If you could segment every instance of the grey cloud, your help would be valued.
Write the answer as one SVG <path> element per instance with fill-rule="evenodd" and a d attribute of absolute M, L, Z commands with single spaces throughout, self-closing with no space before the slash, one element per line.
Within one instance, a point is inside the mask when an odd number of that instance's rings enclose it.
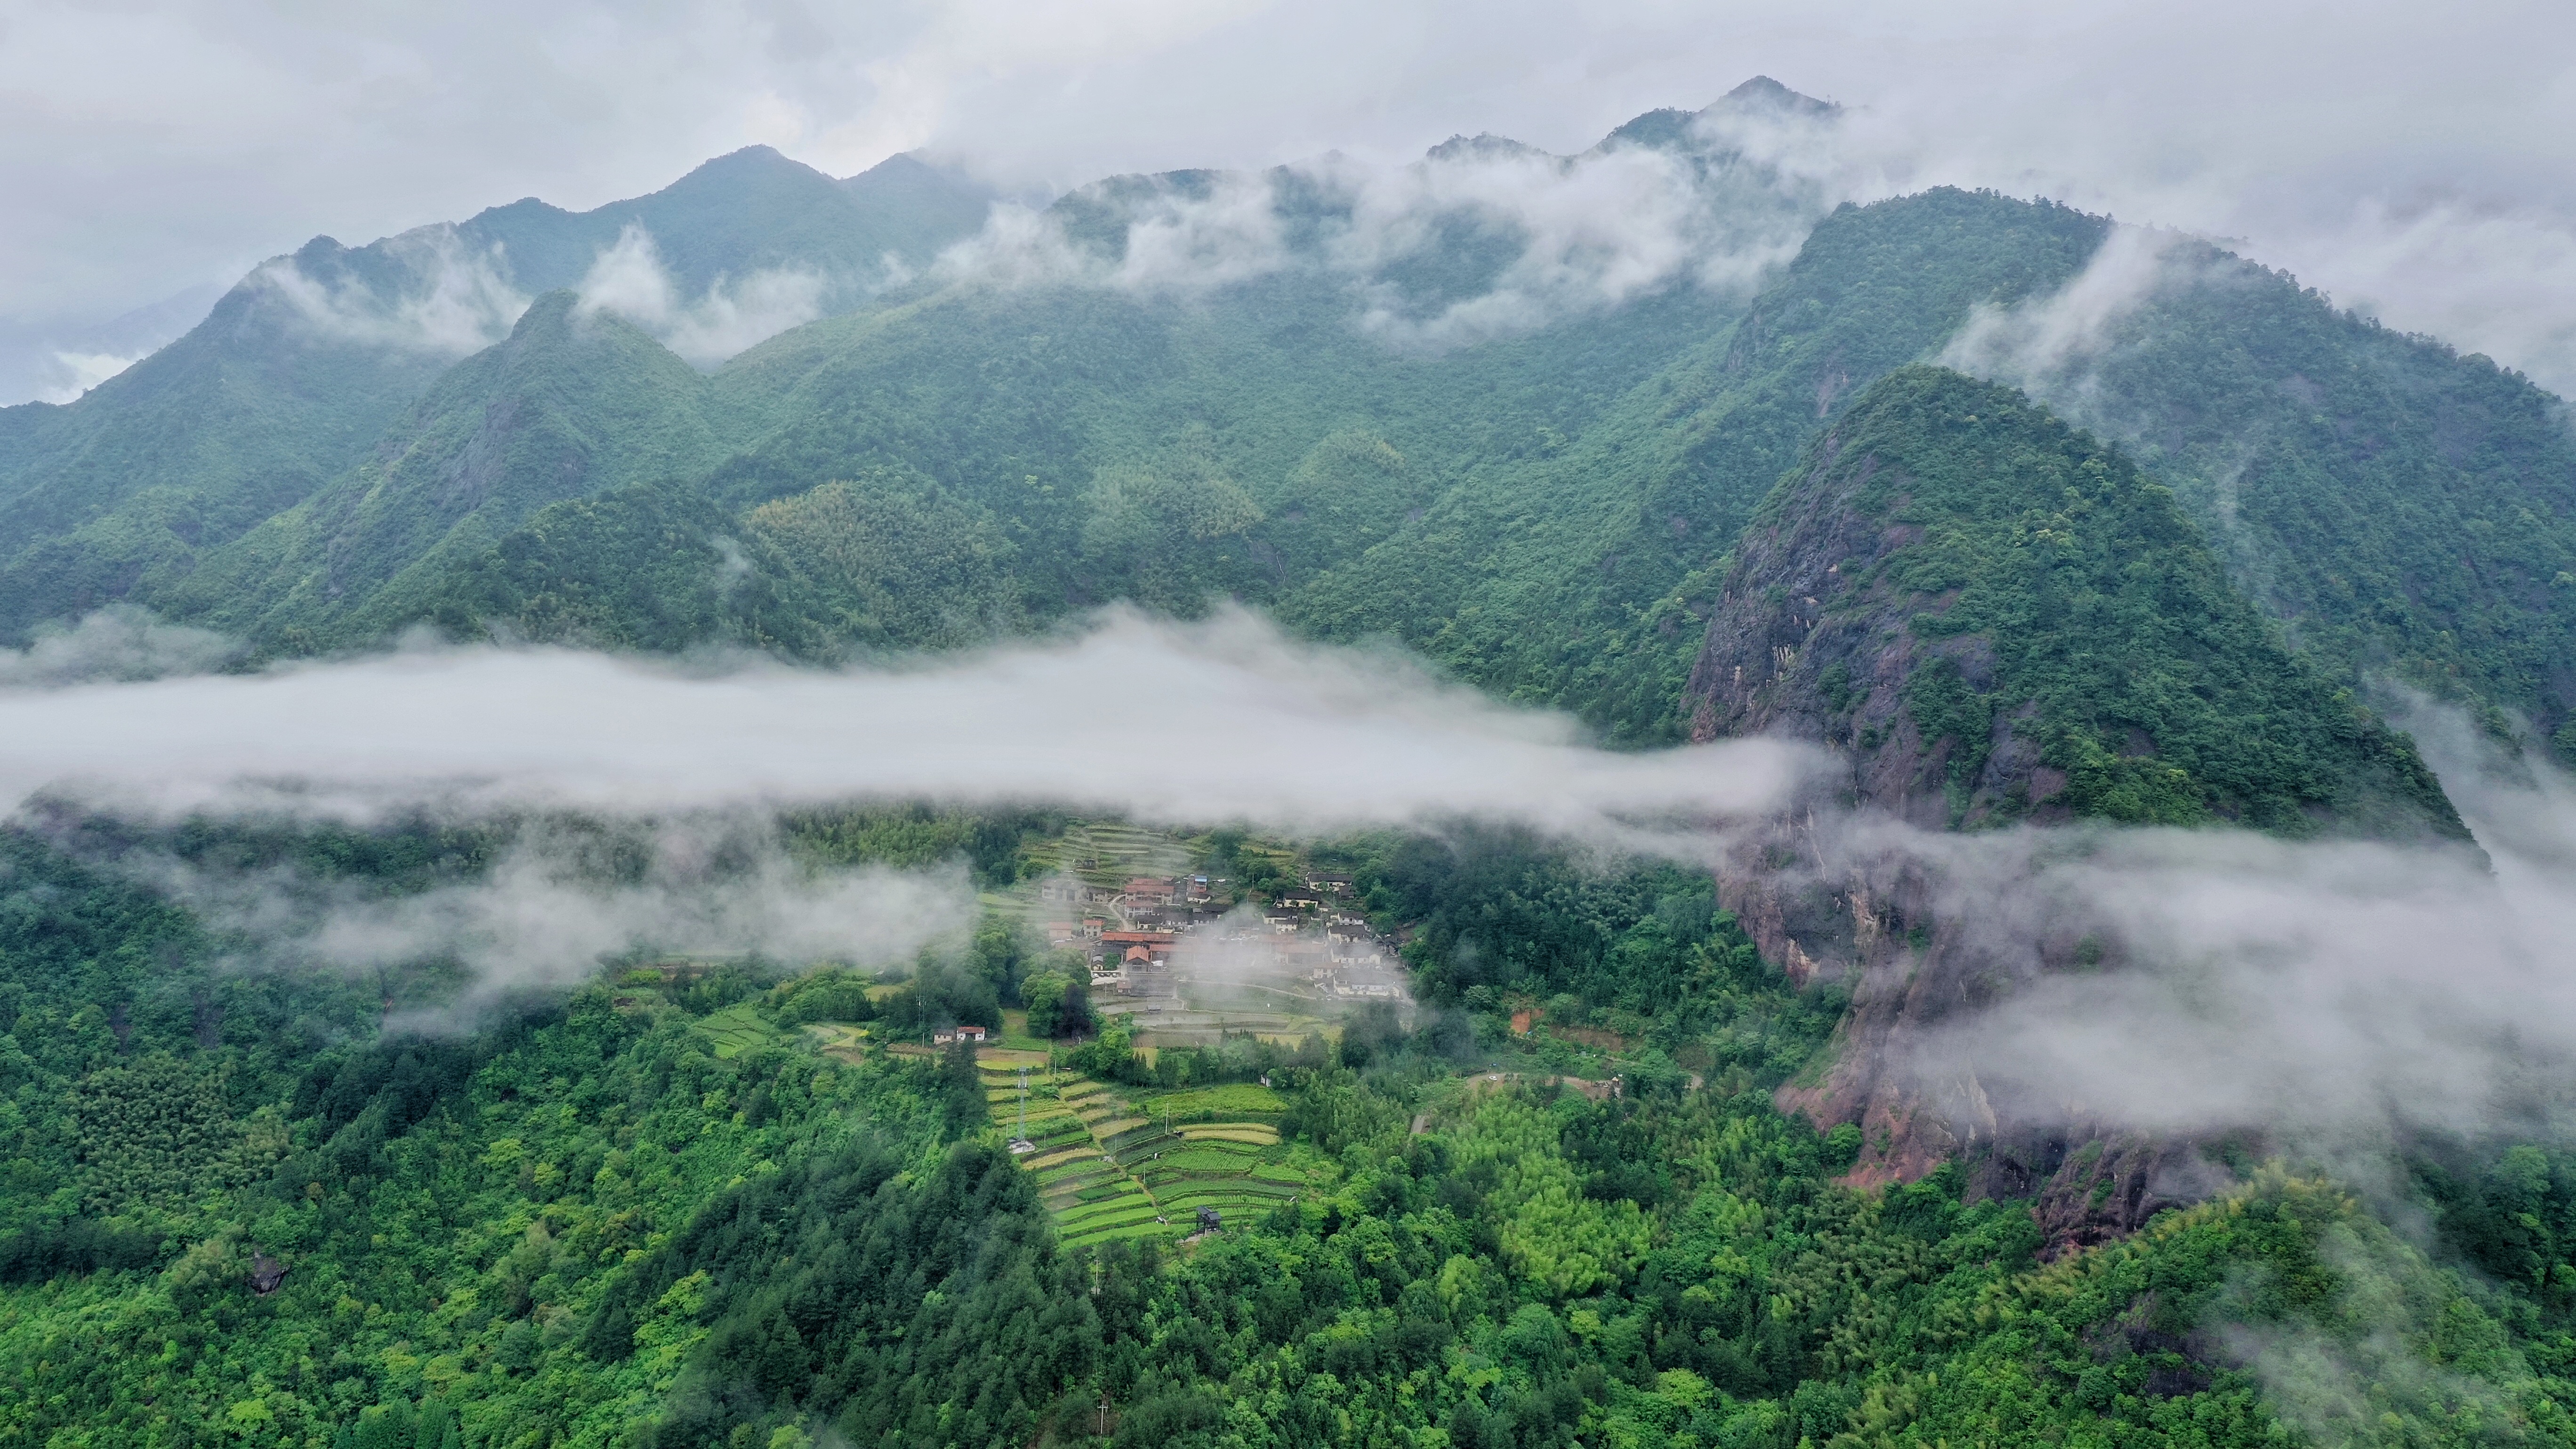
<path fill-rule="evenodd" d="M 1823 118 L 1726 111 L 1701 118 L 1698 149 L 1684 151 L 1622 142 L 1567 157 L 1509 144 L 1453 143 L 1413 161 L 1393 165 L 1333 152 L 1261 173 L 1226 175 L 1207 186 L 1122 187 L 1099 197 L 1125 223 L 1124 247 L 1115 257 L 1075 242 L 1056 214 L 1018 205 L 999 206 L 983 233 L 944 253 L 937 270 L 951 281 L 1009 287 L 1079 284 L 1150 294 L 1194 293 L 1293 268 L 1316 268 L 1353 288 L 1353 324 L 1398 345 L 1436 347 L 1528 330 L 1565 317 L 1611 308 L 1680 279 L 1720 292 L 1747 294 L 1794 255 L 1808 231 L 1839 197 L 1821 178 L 1739 152 L 1747 144 L 1784 158 L 1817 142 L 1801 134 L 1831 124 Z M 1451 246 L 1460 226 L 1508 243 L 1512 257 L 1473 295 L 1419 315 L 1382 276 L 1389 266 Z M 1291 214 L 1321 234 L 1293 242 Z"/>
<path fill-rule="evenodd" d="M 2189 284 L 2191 266 L 2179 254 L 2200 254 L 2178 234 L 2131 226 L 2115 226 L 2082 272 L 2059 291 L 2010 306 L 1979 302 L 1939 359 L 1945 366 L 2017 387 L 2052 402 L 2088 385 L 2082 372 L 2116 343 L 2116 327 L 2161 288 Z"/>
<path fill-rule="evenodd" d="M 2193 1131 L 2262 1126 L 2317 1130 L 2385 1120 L 2464 1128 L 2488 1118 L 2511 1083 L 2510 1029 L 2524 1014 L 2576 1006 L 2531 927 L 2568 925 L 2563 912 L 2504 894 L 2467 858 L 2364 845 L 2290 845 L 2256 838 L 2155 834 L 2100 839 L 2079 860 L 2034 863 L 2017 913 L 2040 911 L 2046 929 L 2082 926 L 2121 949 L 2118 970 L 2049 973 L 1982 1018 L 1954 1025 L 1925 1049 L 1933 1062 L 1955 1053 L 1974 1063 L 1987 1092 L 2030 1117 L 2054 1112 L 2157 1130 Z M 2576 1045 L 2551 1028 L 2556 1051 Z"/>
<path fill-rule="evenodd" d="M 1938 837 L 1867 820 L 1828 826 L 1816 837 L 1829 874 L 1902 859 L 1931 880 L 1951 968 L 1981 976 L 1991 1004 L 1932 1022 L 1904 1046 L 1907 1067 L 1932 1099 L 1980 1101 L 2006 1124 L 2094 1123 L 2185 1135 L 2257 1128 L 2312 1147 L 2404 1129 L 2482 1131 L 2565 1109 L 2557 1083 L 2576 1056 L 2576 977 L 2565 943 L 2576 938 L 2576 786 L 2536 759 L 2500 760 L 2455 717 L 2428 710 L 2412 722 L 2485 851 L 2359 841 L 2295 841 L 2217 830 L 2021 830 L 1976 837 Z M 2070 947 L 2095 942 L 2102 965 Z"/>
<path fill-rule="evenodd" d="M 71 625 L 41 625 L 27 648 L 0 648 L 0 689 L 82 684 L 103 681 L 132 681 L 207 673 L 233 660 L 241 651 L 237 641 L 215 632 L 161 622 L 140 608 L 120 603 L 96 612 Z"/>
<path fill-rule="evenodd" d="M 784 959 L 898 960 L 971 921 L 974 900 L 962 873 L 824 872 L 798 867 L 752 819 L 786 806 L 857 800 L 926 799 L 964 805 L 1054 802 L 1177 824 L 1239 819 L 1305 832 L 1485 817 L 1611 844 L 1772 807 L 1813 761 L 1796 747 L 1754 742 L 1640 756 L 1591 749 L 1568 719 L 1502 707 L 1383 653 L 1301 645 L 1243 613 L 1184 627 L 1114 612 L 1082 634 L 890 669 L 823 672 L 740 659 L 681 666 L 553 650 L 429 649 L 238 676 L 186 674 L 227 660 L 226 640 L 119 611 L 0 660 L 0 796 L 12 807 L 38 794 L 142 818 L 197 812 L 303 818 L 537 819 L 486 876 L 400 896 L 282 873 L 230 877 L 163 859 L 123 862 L 271 959 L 359 973 L 450 959 L 470 971 L 478 994 L 576 981 L 621 951 L 760 952 Z M 592 831 L 543 828 L 548 811 L 573 811 L 649 837 L 651 866 L 637 879 L 601 869 Z M 1136 692 L 1132 709 L 1067 708 L 1121 682 Z"/>
<path fill-rule="evenodd" d="M 1341 985 L 1384 994 L 1332 996 L 1313 977 L 1313 961 L 1295 964 L 1279 950 L 1279 939 L 1261 909 L 1243 904 L 1178 940 L 1170 966 L 1182 999 L 1190 1010 L 1235 1010 L 1329 1017 L 1371 998 L 1402 1008 L 1409 1015 L 1415 1008 L 1405 967 L 1388 942 L 1377 961 L 1343 963 L 1336 968 Z"/>
<path fill-rule="evenodd" d="M 710 671 L 556 650 L 436 649 L 233 676 L 0 693 L 0 798 L 69 790 L 128 811 L 287 809 L 358 816 L 430 803 L 466 810 L 531 804 L 627 813 L 875 798 L 976 802 L 1050 801 L 1178 823 L 1243 819 L 1308 832 L 1480 816 L 1591 839 L 1619 839 L 1645 820 L 1744 816 L 1775 804 L 1814 759 L 1799 746 L 1754 740 L 1655 754 L 1613 754 L 1584 745 L 1570 719 L 1500 706 L 1389 654 L 1298 644 L 1247 613 L 1181 626 L 1114 611 L 1083 634 L 895 668 L 819 673 L 752 661 Z M 1120 685 L 1134 691 L 1132 706 L 1108 711 L 1088 704 Z"/>
<path fill-rule="evenodd" d="M 384 246 L 387 276 L 375 269 L 316 276 L 295 255 L 272 259 L 252 274 L 251 283 L 275 293 L 308 326 L 336 340 L 462 356 L 503 340 L 530 303 L 503 248 L 475 249 L 452 224 L 439 224 L 392 237 Z M 584 312 L 610 311 L 630 319 L 693 365 L 712 366 L 761 341 L 821 316 L 829 282 L 817 273 L 793 268 L 757 270 L 741 278 L 720 277 L 698 298 L 684 295 L 645 228 L 631 223 L 612 244 L 597 252 L 578 286 Z"/>
<path fill-rule="evenodd" d="M 509 990 L 577 985 L 609 958 L 636 952 L 762 956 L 789 963 L 830 960 L 865 966 L 898 963 L 972 925 L 977 907 L 963 868 L 819 870 L 793 862 L 772 831 L 739 817 L 716 815 L 680 818 L 622 832 L 639 840 L 646 863 L 640 874 L 603 871 L 597 833 L 538 823 L 526 827 L 485 874 L 402 895 L 374 892 L 285 870 L 246 874 L 204 870 L 167 857 L 120 861 L 120 868 L 187 905 L 214 929 L 241 940 L 265 967 L 317 967 L 364 977 L 428 962 L 451 962 L 467 971 L 471 985 L 448 1011 Z"/>
<path fill-rule="evenodd" d="M 686 299 L 662 261 L 651 237 L 641 225 L 629 224 L 615 244 L 599 253 L 579 286 L 584 311 L 613 311 L 635 322 L 693 365 L 711 366 L 781 332 L 819 318 L 829 283 L 816 272 L 792 268 L 762 269 L 737 280 L 720 276 L 699 299 Z"/>
<path fill-rule="evenodd" d="M 68 403 L 147 356 L 148 352 L 121 353 L 56 350 L 52 354 L 52 382 L 39 388 L 36 400 L 54 403 Z"/>
<path fill-rule="evenodd" d="M 204 282 L 103 321 L 92 318 L 14 321 L 0 314 L 0 399 L 26 398 L 64 404 L 184 334 L 204 318 L 225 288 Z"/>
<path fill-rule="evenodd" d="M 382 813 L 576 811 L 667 819 L 843 800 L 922 799 L 965 805 L 1046 801 L 1171 824 L 1241 820 L 1302 833 L 1490 819 L 1626 852 L 1720 863 L 1749 818 L 1781 811 L 1823 777 L 1810 750 L 1760 739 L 1644 755 L 1591 749 L 1565 717 L 1508 708 L 1434 679 L 1395 655 L 1294 643 L 1249 614 L 1178 626 L 1113 612 L 1082 633 L 890 668 L 811 672 L 754 661 L 686 666 L 552 650 L 433 649 L 239 675 L 0 689 L 0 799 L 51 791 L 134 812 L 291 810 L 367 821 Z M 1986 1004 L 1918 1025 L 1896 1062 L 1938 1100 L 1964 1082 L 1997 1118 L 2195 1133 L 2254 1126 L 2320 1141 L 2411 1126 L 2474 1129 L 2548 1109 L 2576 1049 L 2576 787 L 2535 758 L 2503 759 L 2457 718 L 2427 709 L 2409 721 L 2485 849 L 2283 839 L 2225 830 L 2028 829 L 1967 836 L 1924 833 L 1870 818 L 1804 814 L 1786 886 L 1911 874 L 1943 927 L 1938 945 Z M 884 880 L 823 883 L 776 866 L 717 879 L 670 872 L 625 894 L 572 884 L 540 852 L 446 896 L 350 907 L 301 935 L 326 958 L 353 966 L 442 940 L 500 977 L 520 958 L 586 962 L 626 941 L 772 942 L 784 954 L 813 950 L 910 886 Z M 131 619 L 88 624 L 106 658 L 168 661 L 190 655 L 135 647 Z M 1909 964 L 1860 991 L 1906 990 Z M 67 667 L 17 672 L 20 681 L 80 677 Z M 936 910 L 885 905 L 893 919 L 932 921 Z M 1131 704 L 1095 707 L 1122 682 Z"/>
<path fill-rule="evenodd" d="M 252 274 L 251 284 L 264 287 L 286 302 L 307 326 L 333 338 L 377 346 L 418 350 L 461 357 L 503 340 L 531 301 L 511 283 L 507 261 L 497 246 L 487 251 L 470 247 L 452 225 L 441 224 L 402 234 L 386 244 L 388 259 L 398 274 L 388 288 L 354 276 L 327 278 L 310 275 L 293 255 L 272 260 Z"/>

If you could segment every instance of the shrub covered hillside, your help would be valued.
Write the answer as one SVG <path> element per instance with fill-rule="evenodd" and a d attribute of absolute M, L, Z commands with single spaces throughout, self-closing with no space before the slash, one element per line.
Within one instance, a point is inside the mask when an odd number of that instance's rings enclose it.
<path fill-rule="evenodd" d="M 2576 716 L 2576 678 L 2556 666 L 2576 644 L 2576 448 L 2562 401 L 2506 367 L 2343 311 L 2293 279 L 2195 241 L 2168 239 L 2154 284 L 2107 329 L 2096 350 L 2028 381 L 2043 402 L 2131 450 L 2201 524 L 2242 586 L 2336 676 L 2383 670 L 2442 696 L 2493 701 L 2532 716 L 2547 736 Z M 2560 749 L 2576 760 L 2576 733 Z"/>

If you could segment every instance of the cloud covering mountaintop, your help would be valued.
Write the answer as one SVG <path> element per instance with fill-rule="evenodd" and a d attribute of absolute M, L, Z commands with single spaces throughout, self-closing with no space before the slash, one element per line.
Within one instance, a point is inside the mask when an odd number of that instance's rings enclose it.
<path fill-rule="evenodd" d="M 237 0 L 200 0 L 130 13 L 41 5 L 15 17 L 0 63 L 0 178 L 17 202 L 0 236 L 0 346 L 19 356 L 17 389 L 34 395 L 27 360 L 95 373 L 112 349 L 79 341 L 141 304 L 233 277 L 313 234 L 381 236 L 528 193 L 576 208 L 648 190 L 701 158 L 764 142 L 838 175 L 927 144 L 1016 186 L 1058 191 L 1115 172 L 1279 163 L 1328 151 L 1409 158 L 1448 134 L 1486 131 L 1568 151 L 1651 106 L 1701 102 L 1757 71 L 1852 108 L 1832 169 L 1861 197 L 1942 182 L 1981 184 L 2245 242 L 2250 253 L 2397 324 L 2489 352 L 2563 390 L 2576 375 L 2576 115 L 2563 54 L 2533 41 L 2564 21 L 2550 7 L 2512 0 L 2421 10 L 2125 5 L 2083 12 L 2005 2 L 1927 12 L 1873 6 L 1788 20 L 1761 7 L 1436 5 L 1391 20 L 1375 7 L 945 4 L 837 16 L 801 7 L 696 6 L 643 19 L 602 6 L 317 17 Z"/>

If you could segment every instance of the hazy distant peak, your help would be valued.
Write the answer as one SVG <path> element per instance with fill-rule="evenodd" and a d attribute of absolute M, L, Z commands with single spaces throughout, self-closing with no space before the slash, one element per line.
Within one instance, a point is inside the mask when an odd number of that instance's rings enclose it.
<path fill-rule="evenodd" d="M 924 149 L 893 154 L 873 166 L 835 182 L 844 193 L 867 204 L 904 208 L 923 216 L 946 215 L 967 232 L 980 223 L 985 209 L 1001 194 L 996 187 L 951 161 L 940 159 Z"/>
<path fill-rule="evenodd" d="M 559 328 L 580 307 L 581 296 L 574 288 L 558 288 L 540 294 L 532 300 L 512 327 L 511 340 L 518 341 L 550 328 Z"/>
<path fill-rule="evenodd" d="M 470 227 L 498 222 L 505 223 L 516 220 L 544 217 L 558 217 L 572 215 L 568 211 L 534 196 L 527 196 L 505 204 L 486 208 L 476 214 L 465 224 Z"/>
<path fill-rule="evenodd" d="M 1740 112 L 1767 110 L 1800 116 L 1823 117 L 1838 114 L 1841 108 L 1835 104 L 1804 95 L 1767 76 L 1758 75 L 1745 81 L 1707 108 L 1706 112 Z"/>
<path fill-rule="evenodd" d="M 1175 197 L 1191 201 L 1206 201 L 1232 173 L 1213 168 L 1188 168 L 1152 173 L 1122 173 L 1090 182 L 1069 192 L 1055 204 L 1059 209 L 1069 209 L 1083 205 L 1128 205 L 1156 198 Z"/>
<path fill-rule="evenodd" d="M 1525 158 L 1546 158 L 1551 154 L 1535 146 L 1489 132 L 1484 132 L 1472 137 L 1456 135 L 1426 151 L 1426 159 L 1441 161 L 1486 160 Z"/>
<path fill-rule="evenodd" d="M 1623 144 L 1660 148 L 1685 147 L 1693 143 L 1692 128 L 1697 117 L 1695 113 L 1674 108 L 1659 108 L 1636 117 L 1612 131 L 1595 149 L 1608 150 Z"/>
<path fill-rule="evenodd" d="M 841 180 L 844 187 L 870 177 L 885 180 L 933 175 L 948 177 L 962 177 L 966 174 L 956 168 L 928 160 L 924 151 L 916 150 L 892 154 L 874 165 Z"/>
<path fill-rule="evenodd" d="M 1612 131 L 1593 150 L 1606 151 L 1628 146 L 1687 152 L 1700 150 L 1711 143 L 1711 137 L 1700 129 L 1703 121 L 1713 118 L 1757 116 L 1801 120 L 1827 120 L 1841 113 L 1839 107 L 1794 91 L 1767 76 L 1754 76 L 1699 112 L 1664 107 L 1641 114 Z"/>
<path fill-rule="evenodd" d="M 725 188 L 776 182 L 831 185 L 832 177 L 788 157 L 768 145 L 753 145 L 704 161 L 656 195 L 686 194 L 709 188 Z"/>
<path fill-rule="evenodd" d="M 701 163 L 692 172 L 723 168 L 786 165 L 806 169 L 769 145 L 756 143 L 709 159 Z"/>
<path fill-rule="evenodd" d="M 440 228 L 434 224 L 354 249 L 326 234 L 313 237 L 286 259 L 291 268 L 313 282 L 329 287 L 340 287 L 354 282 L 371 288 L 395 285 L 404 267 L 396 254 L 415 243 L 418 233 L 435 233 Z M 238 286 L 257 286 L 257 270 Z"/>

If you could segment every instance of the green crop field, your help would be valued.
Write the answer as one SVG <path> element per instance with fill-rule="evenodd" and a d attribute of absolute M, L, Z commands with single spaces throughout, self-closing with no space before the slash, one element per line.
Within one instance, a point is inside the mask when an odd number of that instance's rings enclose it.
<path fill-rule="evenodd" d="M 1283 1113 L 1288 1105 L 1286 1099 L 1273 1090 L 1253 1083 L 1236 1083 L 1176 1091 L 1139 1099 L 1138 1109 L 1160 1117 L 1167 1113 L 1175 1123 L 1221 1117 L 1232 1118 Z"/>
<path fill-rule="evenodd" d="M 1120 1196 L 1095 1199 L 1068 1205 L 1058 1212 L 1058 1229 L 1061 1234 L 1072 1235 L 1104 1227 L 1169 1215 L 1164 1208 L 1153 1199 L 1138 1190 Z"/>
<path fill-rule="evenodd" d="M 1167 1152 L 1159 1165 L 1165 1171 L 1184 1173 L 1240 1173 L 1250 1170 L 1259 1161 L 1251 1152 L 1231 1153 L 1208 1150 L 1203 1147 Z"/>
<path fill-rule="evenodd" d="M 1149 1219 L 1137 1224 L 1086 1232 L 1066 1240 L 1066 1246 L 1097 1246 L 1112 1242 L 1159 1236 L 1176 1236 L 1188 1232 L 1187 1228 L 1164 1224 Z"/>
<path fill-rule="evenodd" d="M 1062 1204 L 1054 1209 L 1059 1234 L 1068 1235 L 1103 1226 L 1166 1215 L 1159 1204 L 1141 1191 L 1132 1190 L 1116 1196 L 1091 1198 Z"/>
<path fill-rule="evenodd" d="M 1051 1190 L 1069 1180 L 1117 1174 L 1116 1165 L 1088 1148 L 1070 1148 L 1070 1156 L 1055 1156 L 1042 1167 L 1029 1168 L 1038 1176 L 1042 1190 Z"/>
<path fill-rule="evenodd" d="M 1185 1236 L 1195 1231 L 1197 1210 L 1212 1207 L 1230 1224 L 1257 1218 L 1310 1187 L 1307 1176 L 1283 1161 L 1277 1128 L 1256 1118 L 1285 1106 L 1276 1093 L 1257 1086 L 1232 1085 L 1139 1095 L 1132 1107 L 1092 1079 L 1060 1080 L 1042 1133 L 1033 1101 L 1030 1139 L 1041 1143 L 1041 1152 L 1022 1159 L 1023 1169 L 1032 1172 L 1062 1244 L 1076 1247 L 1152 1235 Z M 988 1091 L 999 1124 L 1016 1126 L 1016 1082 L 1009 1092 Z M 1218 1118 L 1182 1131 L 1165 1127 L 1166 1114 Z"/>
<path fill-rule="evenodd" d="M 716 1057 L 728 1059 L 776 1040 L 777 1032 L 759 1013 L 755 1003 L 746 1001 L 693 1022 L 693 1029 L 713 1040 Z"/>
<path fill-rule="evenodd" d="M 1275 1146 L 1281 1141 L 1277 1129 L 1263 1124 L 1230 1122 L 1224 1123 L 1183 1125 L 1177 1128 L 1179 1135 L 1192 1142 L 1228 1142 L 1256 1146 Z"/>
<path fill-rule="evenodd" d="M 1123 1192 L 1128 1185 L 1123 1177 L 1088 1172 L 1069 1175 L 1041 1185 L 1041 1196 L 1054 1206 L 1067 1207 L 1078 1201 L 1095 1201 L 1105 1194 L 1096 1190 L 1114 1188 Z"/>
<path fill-rule="evenodd" d="M 1086 1190 L 1056 1210 L 1059 1229 L 1068 1230 L 1093 1225 L 1113 1217 L 1141 1212 L 1149 1215 L 1160 1210 L 1156 1200 L 1131 1180 L 1121 1180 L 1112 1191 Z"/>

